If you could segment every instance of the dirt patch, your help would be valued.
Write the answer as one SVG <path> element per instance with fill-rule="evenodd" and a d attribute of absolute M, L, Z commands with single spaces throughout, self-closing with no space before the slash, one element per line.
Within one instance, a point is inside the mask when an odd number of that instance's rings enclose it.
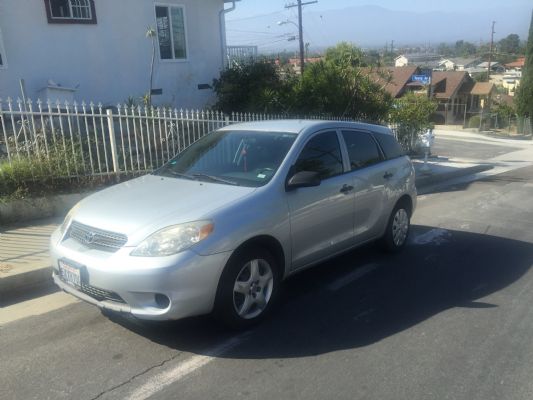
<path fill-rule="evenodd" d="M 5 273 L 10 272 L 13 268 L 13 266 L 4 263 L 0 263 L 0 273 Z"/>

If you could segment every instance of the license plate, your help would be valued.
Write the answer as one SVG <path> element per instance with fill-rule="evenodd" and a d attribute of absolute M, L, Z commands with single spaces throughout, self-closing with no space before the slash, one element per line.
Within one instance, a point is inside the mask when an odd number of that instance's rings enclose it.
<path fill-rule="evenodd" d="M 60 260 L 59 263 L 59 269 L 60 275 L 64 281 L 72 285 L 79 287 L 81 286 L 81 278 L 80 269 L 73 266 L 69 265 L 64 262 Z"/>

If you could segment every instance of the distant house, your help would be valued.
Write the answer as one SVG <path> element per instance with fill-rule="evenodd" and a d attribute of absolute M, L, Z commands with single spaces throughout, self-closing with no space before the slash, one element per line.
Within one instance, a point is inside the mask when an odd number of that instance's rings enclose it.
<path fill-rule="evenodd" d="M 300 58 L 289 58 L 288 63 L 298 75 L 301 71 L 300 66 Z M 305 58 L 304 63 L 307 64 L 317 63 L 323 59 L 322 57 L 307 57 L 309 58 Z"/>
<path fill-rule="evenodd" d="M 115 104 L 133 96 L 137 99 L 149 91 L 150 68 L 152 52 L 152 39 L 146 37 L 147 27 L 155 29 L 155 58 L 153 82 L 154 103 L 187 107 L 202 107 L 214 97 L 210 85 L 224 66 L 225 53 L 224 4 L 230 0 L 166 0 L 162 2 L 149 0 L 2 0 L 0 7 L 0 98 L 21 96 L 19 79 L 24 79 L 26 95 L 34 99 L 100 101 L 106 104 Z"/>
<path fill-rule="evenodd" d="M 494 61 L 490 63 L 490 67 L 491 71 L 496 72 L 503 72 L 505 71 L 505 67 L 498 62 Z M 489 67 L 489 62 L 482 62 L 475 67 L 487 71 Z"/>
<path fill-rule="evenodd" d="M 494 84 L 490 82 L 476 82 L 472 88 L 470 92 L 470 101 L 468 109 L 470 111 L 477 111 L 477 110 L 490 108 L 494 96 L 496 92 L 496 88 Z"/>
<path fill-rule="evenodd" d="M 432 91 L 434 98 L 438 101 L 439 105 L 436 115 L 436 123 L 453 124 L 457 122 L 463 122 L 467 113 L 476 111 L 489 105 L 493 90 L 493 84 L 488 84 L 492 86 L 479 85 L 473 81 L 469 74 L 465 71 L 434 71 L 432 81 Z"/>
<path fill-rule="evenodd" d="M 439 67 L 441 59 L 441 56 L 434 54 L 425 54 L 415 53 L 409 54 L 401 55 L 395 58 L 395 67 L 412 66 L 416 66 L 434 69 Z"/>
<path fill-rule="evenodd" d="M 420 83 L 412 81 L 412 76 L 416 74 L 420 73 L 420 68 L 416 66 L 403 66 L 401 67 L 389 67 L 376 70 L 366 69 L 364 71 L 369 74 L 375 82 L 379 84 L 394 98 L 399 98 L 409 91 L 416 91 L 421 89 L 424 87 Z"/>
<path fill-rule="evenodd" d="M 448 59 L 443 59 L 440 63 L 440 67 L 445 70 L 450 70 L 463 71 L 469 68 L 475 67 L 480 62 L 480 58 L 450 58 Z"/>
<path fill-rule="evenodd" d="M 524 67 L 525 63 L 525 57 L 521 57 L 519 58 L 513 62 L 505 64 L 504 65 L 506 72 L 517 71 L 522 71 Z"/>

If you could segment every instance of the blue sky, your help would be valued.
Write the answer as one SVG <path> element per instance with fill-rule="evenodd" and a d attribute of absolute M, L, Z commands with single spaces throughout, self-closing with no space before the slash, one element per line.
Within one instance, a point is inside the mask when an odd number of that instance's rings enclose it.
<path fill-rule="evenodd" d="M 304 38 L 310 45 L 311 50 L 323 48 L 342 41 L 348 41 L 363 47 L 382 46 L 393 39 L 397 45 L 432 44 L 443 42 L 450 43 L 463 39 L 477 43 L 490 41 L 490 30 L 492 21 L 496 21 L 495 41 L 515 32 L 524 40 L 526 39 L 533 6 L 532 0 L 388 0 L 319 0 L 318 3 L 309 5 L 304 8 Z M 297 30 L 294 25 L 297 20 L 297 8 L 286 9 L 285 5 L 296 0 L 244 0 L 237 2 L 236 10 L 226 15 L 228 45 L 255 45 L 261 52 L 287 50 L 294 50 L 297 46 Z M 291 21 L 291 24 L 278 25 L 278 21 Z"/>

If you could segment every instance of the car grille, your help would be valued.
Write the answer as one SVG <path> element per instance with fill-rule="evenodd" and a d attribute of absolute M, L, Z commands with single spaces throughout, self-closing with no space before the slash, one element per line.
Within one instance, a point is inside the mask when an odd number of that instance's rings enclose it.
<path fill-rule="evenodd" d="M 87 295 L 98 301 L 109 300 L 107 301 L 112 301 L 124 304 L 126 303 L 117 293 L 98 288 L 84 283 L 82 283 L 81 287 L 77 286 L 74 286 L 78 291 L 82 292 Z M 63 277 L 59 276 L 61 280 L 71 286 L 72 286 L 70 283 L 63 279 Z"/>
<path fill-rule="evenodd" d="M 127 243 L 127 236 L 119 233 L 110 232 L 85 225 L 75 221 L 73 221 L 70 225 L 68 232 L 65 238 L 71 238 L 85 246 L 92 249 L 97 249 L 109 252 L 115 252 Z"/>
<path fill-rule="evenodd" d="M 82 283 L 81 287 L 78 289 L 82 292 L 98 301 L 108 300 L 116 302 L 125 304 L 125 302 L 118 294 L 102 289 L 97 288 L 93 286 Z"/>

